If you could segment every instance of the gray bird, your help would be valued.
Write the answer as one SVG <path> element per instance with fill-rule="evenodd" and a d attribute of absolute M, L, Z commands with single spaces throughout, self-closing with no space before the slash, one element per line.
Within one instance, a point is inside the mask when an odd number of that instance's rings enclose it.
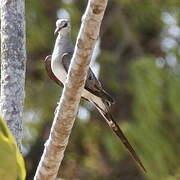
<path fill-rule="evenodd" d="M 52 55 L 47 56 L 44 62 L 45 62 L 46 71 L 47 71 L 49 77 L 59 85 L 62 86 L 64 85 L 67 75 L 72 56 L 74 51 L 74 47 L 71 42 L 71 28 L 70 21 L 67 19 L 59 19 L 56 23 L 56 27 L 55 34 L 59 33 L 58 34 Z M 118 125 L 114 120 L 111 114 L 110 113 L 110 107 L 114 102 L 113 98 L 103 89 L 101 84 L 97 79 L 94 74 L 90 67 L 87 74 L 87 80 L 86 78 L 85 86 L 82 92 L 82 98 L 85 99 L 95 105 L 95 106 L 104 118 L 110 127 L 113 131 L 120 139 L 132 157 L 136 162 L 143 170 L 145 172 L 147 171 L 146 170 L 133 148 L 128 141 L 128 140 Z"/>

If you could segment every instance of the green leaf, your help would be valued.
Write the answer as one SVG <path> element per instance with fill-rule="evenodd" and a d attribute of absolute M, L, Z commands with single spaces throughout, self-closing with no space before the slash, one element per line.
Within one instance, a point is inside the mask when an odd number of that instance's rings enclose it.
<path fill-rule="evenodd" d="M 17 145 L 14 138 L 11 133 L 7 126 L 7 125 L 4 120 L 3 121 L 1 117 L 0 120 L 0 161 L 1 159 L 0 166 L 0 179 L 5 180 L 24 180 L 26 175 L 23 157 L 22 156 L 18 149 Z"/>

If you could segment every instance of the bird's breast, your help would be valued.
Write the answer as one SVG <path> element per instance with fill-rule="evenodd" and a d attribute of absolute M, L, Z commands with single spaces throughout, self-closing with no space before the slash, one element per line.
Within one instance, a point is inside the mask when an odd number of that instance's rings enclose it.
<path fill-rule="evenodd" d="M 53 59 L 52 57 L 51 65 L 52 71 L 57 78 L 64 84 L 66 80 L 67 74 L 67 72 L 65 70 L 63 65 L 61 61 L 58 60 L 60 59 Z"/>

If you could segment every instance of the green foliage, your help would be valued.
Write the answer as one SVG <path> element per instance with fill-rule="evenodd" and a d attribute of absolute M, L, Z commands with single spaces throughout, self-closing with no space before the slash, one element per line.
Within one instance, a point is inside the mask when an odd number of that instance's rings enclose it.
<path fill-rule="evenodd" d="M 177 93 L 179 84 L 180 80 L 177 76 L 173 77 L 171 72 L 166 69 L 157 67 L 155 63 L 156 62 L 155 58 L 148 57 L 144 57 L 135 61 L 131 64 L 130 69 L 132 80 L 132 92 L 134 95 L 133 108 L 133 112 L 136 123 L 131 125 L 133 126 L 129 129 L 129 133 L 133 138 L 133 139 L 140 147 L 141 155 L 146 166 L 148 170 L 147 176 L 151 179 L 165 179 L 166 176 L 172 172 L 174 173 L 179 166 L 180 161 L 177 158 L 179 149 L 179 145 L 175 139 L 179 137 L 178 132 L 178 127 L 180 126 L 180 122 L 176 120 L 178 115 L 176 113 L 179 101 L 177 99 L 179 98 Z M 173 81 L 175 77 L 178 82 Z M 174 105 L 171 104 L 173 101 Z M 171 101 L 166 101 L 169 99 Z M 172 84 L 174 84 L 174 88 Z"/>
<path fill-rule="evenodd" d="M 5 122 L 0 118 L 0 161 L 1 159 L 0 168 L 0 179 L 5 180 L 25 180 L 25 171 L 24 162 L 23 158 L 18 149 L 14 138 L 8 128 Z"/>

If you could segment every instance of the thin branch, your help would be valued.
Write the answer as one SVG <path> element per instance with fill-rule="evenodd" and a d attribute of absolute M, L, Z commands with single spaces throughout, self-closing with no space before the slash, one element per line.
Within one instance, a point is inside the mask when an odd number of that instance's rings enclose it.
<path fill-rule="evenodd" d="M 53 180 L 57 177 L 58 170 L 62 161 L 64 154 L 75 119 L 78 110 L 78 106 L 80 101 L 81 94 L 86 78 L 87 72 L 95 44 L 98 37 L 101 23 L 108 0 L 89 0 L 87 8 L 85 13 L 82 19 L 82 23 L 79 34 L 77 40 L 73 57 L 71 63 L 70 68 L 63 92 L 55 115 L 49 138 L 46 143 L 44 151 L 39 164 L 35 175 L 34 180 Z"/>

